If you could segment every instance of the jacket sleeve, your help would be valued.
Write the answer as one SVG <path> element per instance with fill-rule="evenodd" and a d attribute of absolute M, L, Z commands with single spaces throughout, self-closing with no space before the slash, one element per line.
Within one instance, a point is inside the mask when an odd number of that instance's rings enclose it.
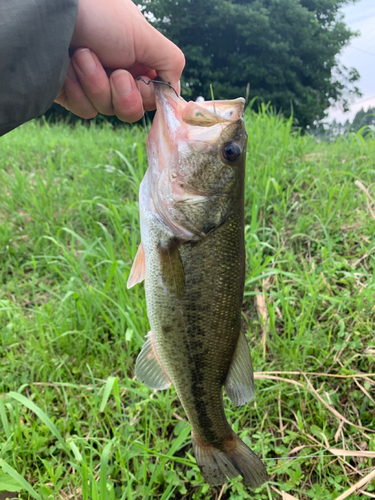
<path fill-rule="evenodd" d="M 78 10 L 78 0 L 0 0 L 0 136 L 21 124 L 45 112 L 51 105 L 64 83 L 69 59 L 68 51 Z"/>

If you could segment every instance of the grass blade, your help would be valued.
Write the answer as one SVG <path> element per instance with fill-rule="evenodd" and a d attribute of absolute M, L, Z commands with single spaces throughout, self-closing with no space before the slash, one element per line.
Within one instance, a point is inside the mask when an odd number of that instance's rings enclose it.
<path fill-rule="evenodd" d="M 117 381 L 117 377 L 110 376 L 108 378 L 105 386 L 103 395 L 99 410 L 101 411 L 99 412 L 103 412 L 106 406 L 113 387 L 114 385 Z"/>
<path fill-rule="evenodd" d="M 12 478 L 19 484 L 21 488 L 27 491 L 34 499 L 38 500 L 42 500 L 42 498 L 33 488 L 19 473 L 3 460 L 1 458 L 0 460 L 0 466 L 4 472 L 10 476 Z"/>
<path fill-rule="evenodd" d="M 2 397 L 0 395 L 0 420 L 1 420 L 4 431 L 7 438 L 8 439 L 10 438 L 11 434 L 10 425 L 9 427 L 8 419 L 6 414 L 5 405 L 4 405 Z"/>
<path fill-rule="evenodd" d="M 101 458 L 100 473 L 100 480 L 99 484 L 100 494 L 100 500 L 107 500 L 107 476 L 109 456 L 114 440 L 112 440 L 104 447 Z"/>
<path fill-rule="evenodd" d="M 64 451 L 70 456 L 70 451 L 67 444 L 61 435 L 56 427 L 52 422 L 45 412 L 42 410 L 26 397 L 18 393 L 14 392 L 9 392 L 8 396 L 22 404 L 28 408 L 37 415 L 40 419 L 47 427 L 50 431 L 60 443 Z"/>

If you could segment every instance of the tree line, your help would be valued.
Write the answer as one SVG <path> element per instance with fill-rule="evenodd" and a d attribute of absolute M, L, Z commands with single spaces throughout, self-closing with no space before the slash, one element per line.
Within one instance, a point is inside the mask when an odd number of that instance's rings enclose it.
<path fill-rule="evenodd" d="M 331 141 L 342 135 L 353 133 L 355 134 L 359 132 L 364 136 L 375 136 L 375 107 L 370 107 L 365 111 L 363 108 L 357 112 L 353 120 L 354 121 L 347 120 L 343 123 L 333 120 L 332 123 L 320 123 L 311 130 L 312 134 L 319 139 Z"/>

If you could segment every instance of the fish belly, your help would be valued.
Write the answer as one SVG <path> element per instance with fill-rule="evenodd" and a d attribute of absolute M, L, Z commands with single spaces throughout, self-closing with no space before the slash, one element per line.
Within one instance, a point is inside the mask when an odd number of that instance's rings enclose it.
<path fill-rule="evenodd" d="M 184 293 L 179 297 L 164 285 L 160 260 L 160 241 L 165 241 L 168 235 L 163 229 L 162 224 L 156 224 L 148 230 L 151 249 L 146 250 L 146 296 L 149 319 L 159 357 L 175 388 L 191 424 L 194 435 L 202 441 L 219 444 L 231 431 L 224 414 L 222 395 L 222 387 L 225 381 L 241 331 L 241 306 L 243 287 L 243 249 L 241 245 L 242 238 L 240 221 L 233 217 L 198 243 L 186 243 L 179 245 L 178 249 L 181 259 L 185 279 Z"/>

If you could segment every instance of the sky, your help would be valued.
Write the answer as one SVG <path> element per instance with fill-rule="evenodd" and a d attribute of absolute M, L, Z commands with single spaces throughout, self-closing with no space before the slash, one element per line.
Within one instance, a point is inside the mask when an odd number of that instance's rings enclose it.
<path fill-rule="evenodd" d="M 356 3 L 345 6 L 342 10 L 346 22 L 352 30 L 360 31 L 360 36 L 352 39 L 348 47 L 344 49 L 339 57 L 340 62 L 348 67 L 355 67 L 359 72 L 361 77 L 357 84 L 363 95 L 362 97 L 356 99 L 354 103 L 350 105 L 350 112 L 344 113 L 338 108 L 329 108 L 329 114 L 328 121 L 336 120 L 343 123 L 348 119 L 352 120 L 357 112 L 363 107 L 365 110 L 369 107 L 375 107 L 375 0 L 360 0 Z"/>

